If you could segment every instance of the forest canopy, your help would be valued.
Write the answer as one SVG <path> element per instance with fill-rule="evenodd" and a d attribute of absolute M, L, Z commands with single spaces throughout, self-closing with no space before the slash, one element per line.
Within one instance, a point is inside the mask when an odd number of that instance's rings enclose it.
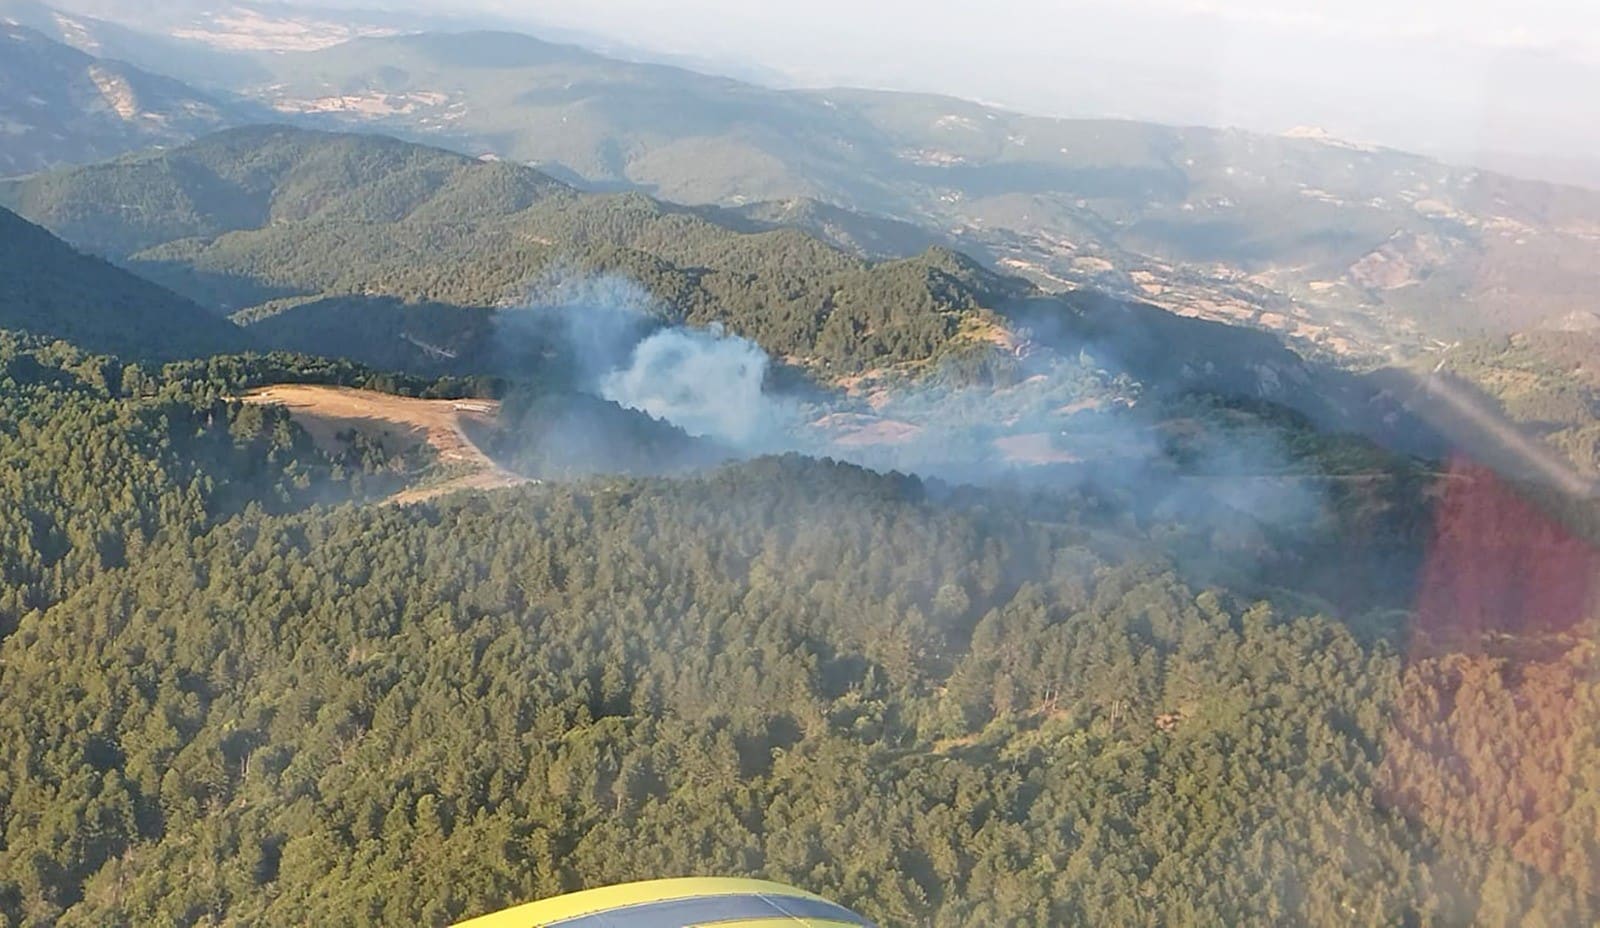
<path fill-rule="evenodd" d="M 1305 548 L 1300 571 L 1209 582 L 1169 553 L 1179 525 L 1079 490 L 964 488 L 794 456 L 763 458 L 674 478 L 597 477 L 403 506 L 360 504 L 399 477 L 382 458 L 331 460 L 287 416 L 227 399 L 268 362 L 237 358 L 152 369 L 38 339 L 0 342 L 3 557 L 0 579 L 0 923 L 11 925 L 441 924 L 525 899 L 619 880 L 694 873 L 757 874 L 820 891 L 887 925 L 1184 924 L 1582 924 L 1596 920 L 1596 677 L 1587 625 L 1525 627 L 1512 648 L 1486 632 L 1445 650 L 1411 640 L 1462 611 L 1445 566 L 1417 567 L 1431 593 L 1414 616 L 1404 590 L 1359 617 L 1312 594 L 1321 547 Z M 1468 492 L 1488 475 L 1457 474 L 1443 506 L 1469 533 L 1517 498 Z M 277 357 L 266 372 L 358 381 L 371 371 Z M 423 393 L 476 387 L 398 380 L 391 386 Z"/>

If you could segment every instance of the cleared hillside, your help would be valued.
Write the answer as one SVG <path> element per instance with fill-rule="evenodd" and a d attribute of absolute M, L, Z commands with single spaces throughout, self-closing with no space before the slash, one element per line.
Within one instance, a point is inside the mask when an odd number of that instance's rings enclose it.
<path fill-rule="evenodd" d="M 398 492 L 390 500 L 401 505 L 416 503 L 461 490 L 510 487 L 524 480 L 496 464 L 471 437 L 471 430 L 492 429 L 496 425 L 499 403 L 491 400 L 445 400 L 416 398 L 345 387 L 303 384 L 284 384 L 257 388 L 240 397 L 248 404 L 282 407 L 327 453 L 337 456 L 348 452 L 353 438 L 360 434 L 392 456 L 401 456 L 423 443 L 433 449 L 445 478 Z"/>

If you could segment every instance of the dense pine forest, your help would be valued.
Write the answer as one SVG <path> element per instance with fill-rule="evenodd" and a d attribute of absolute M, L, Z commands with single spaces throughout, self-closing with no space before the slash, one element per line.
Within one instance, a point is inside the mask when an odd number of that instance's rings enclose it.
<path fill-rule="evenodd" d="M 532 898 L 630 879 L 696 874 L 761 875 L 823 893 L 888 926 L 1593 924 L 1600 914 L 1600 698 L 1593 645 L 1600 523 L 1591 501 L 1563 498 L 1453 456 L 1384 381 L 1307 362 L 1273 337 L 1087 291 L 1050 295 L 939 247 L 905 260 L 868 261 L 793 229 L 758 231 L 634 194 L 584 194 L 535 171 L 388 140 L 265 127 L 0 187 L 0 197 L 104 260 L 0 210 L 0 353 L 0 926 L 442 924 Z M 779 396 L 807 455 L 758 453 L 612 402 L 597 378 L 659 333 L 736 352 L 762 397 Z M 241 401 L 253 387 L 323 384 L 498 410 L 467 436 L 511 488 L 400 499 L 453 473 L 429 443 L 387 443 L 354 421 L 321 443 L 289 410 Z M 1594 436 L 1583 341 L 1548 332 L 1459 347 L 1442 364 L 1582 463 Z M 822 456 L 840 448 L 818 421 L 926 431 L 922 445 L 886 446 L 876 472 Z M 962 470 L 891 471 L 939 442 L 973 446 Z M 996 468 L 1007 448 L 1040 461 Z"/>
<path fill-rule="evenodd" d="M 1344 928 L 1578 928 L 1600 924 L 1600 362 L 1600 108 L 1570 88 L 1600 85 L 1600 15 L 1542 16 L 1537 4 L 1326 6 L 1313 17 L 1219 3 L 1106 4 L 1089 18 L 1061 3 L 921 3 L 914 18 L 816 3 L 522 4 L 493 0 L 0 1 L 0 928 L 443 928 L 571 905 L 555 926 L 871 926 L 878 928 Z M 818 895 L 813 919 L 772 886 L 709 900 L 726 881 L 675 882 L 694 898 L 603 908 L 673 877 L 759 878 Z"/>
<path fill-rule="evenodd" d="M 371 503 L 428 462 L 320 452 L 286 414 L 230 400 L 251 383 L 298 379 L 428 395 L 490 395 L 499 384 L 380 375 L 354 365 L 277 355 L 144 366 L 27 336 L 0 343 L 0 693 L 0 924 L 13 925 L 439 924 L 529 898 L 620 880 L 692 873 L 759 874 L 825 893 L 887 925 L 1216 924 L 1584 924 L 1597 918 L 1596 669 L 1583 589 L 1555 591 L 1560 579 L 1595 575 L 1585 526 L 1470 468 L 1334 498 L 1319 535 L 1232 543 L 1284 548 L 1265 570 L 1220 574 L 1175 553 L 1229 544 L 1223 532 L 1092 489 L 964 488 L 794 456 L 761 458 L 672 478 L 601 476 L 401 507 Z"/>
<path fill-rule="evenodd" d="M 238 327 L 195 304 L 104 261 L 76 251 L 41 228 L 0 207 L 0 330 L 17 330 L 64 339 L 90 350 L 115 353 L 134 359 L 172 359 L 247 349 L 254 341 Z"/>

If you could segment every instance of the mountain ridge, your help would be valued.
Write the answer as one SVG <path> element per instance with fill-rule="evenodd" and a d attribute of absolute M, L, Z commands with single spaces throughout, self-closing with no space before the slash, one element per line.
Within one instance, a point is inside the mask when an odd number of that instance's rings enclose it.
<path fill-rule="evenodd" d="M 1405 152 L 1306 138 L 1118 120 L 1038 117 L 941 95 L 853 89 L 777 90 L 669 65 L 617 59 L 573 45 L 501 29 L 359 37 L 321 50 L 252 55 L 261 74 L 231 78 L 228 88 L 299 124 L 387 133 L 546 168 L 551 175 L 584 187 L 635 189 L 693 206 L 778 215 L 786 202 L 807 200 L 853 213 L 799 220 L 826 239 L 876 257 L 902 257 L 919 244 L 947 243 L 1044 287 L 1088 286 L 1213 320 L 1271 330 L 1308 353 L 1365 367 L 1423 353 L 1462 337 L 1517 331 L 1570 311 L 1574 296 L 1592 288 L 1600 250 L 1600 194 L 1455 167 Z"/>
<path fill-rule="evenodd" d="M 632 186 L 673 201 L 739 208 L 753 202 L 809 198 L 916 224 L 1042 283 L 1090 285 L 1239 324 L 1268 328 L 1312 351 L 1367 360 L 1414 353 L 1464 332 L 1514 330 L 1568 310 L 1571 294 L 1591 285 L 1600 247 L 1600 193 L 1509 178 L 1401 152 L 1231 130 L 1162 126 L 1125 120 L 1040 118 L 948 97 L 867 90 L 776 90 L 660 65 L 645 65 L 506 33 L 475 32 L 360 40 L 359 44 L 282 58 L 271 84 L 248 90 L 280 109 L 327 125 L 360 126 L 541 165 L 592 184 Z M 503 68 L 451 64 L 477 57 Z M 1504 293 L 1507 277 L 1517 282 L 1515 300 Z"/>
<path fill-rule="evenodd" d="M 244 331 L 195 304 L 148 281 L 91 256 L 81 254 L 40 227 L 0 207 L 0 328 L 62 339 L 93 351 L 122 354 L 134 359 L 167 360 L 243 350 L 255 344 Z"/>
<path fill-rule="evenodd" d="M 795 229 L 774 226 L 746 232 L 708 220 L 696 211 L 635 194 L 583 194 L 528 168 L 379 137 L 279 127 L 259 127 L 228 131 L 178 148 L 47 174 L 4 186 L 0 197 L 69 238 L 224 312 L 240 312 L 278 298 L 377 295 L 489 308 L 515 300 L 529 284 L 570 264 L 596 274 L 616 270 L 644 281 L 659 299 L 702 322 L 720 321 L 727 300 L 764 315 L 744 318 L 743 326 L 765 326 L 763 340 L 777 353 L 832 337 L 841 362 L 875 326 L 866 322 L 826 326 L 832 291 L 853 311 L 877 316 L 879 327 L 902 310 L 883 299 L 894 287 L 922 295 L 907 302 L 943 333 L 949 325 L 932 319 L 973 301 L 960 293 L 935 294 L 934 281 L 895 261 L 876 266 Z M 972 279 L 977 267 L 948 253 L 936 258 L 943 272 Z M 915 336 L 927 357 L 933 346 L 931 330 Z"/>
<path fill-rule="evenodd" d="M 797 229 L 714 222 L 727 213 L 661 203 L 639 193 L 593 194 L 572 189 L 532 169 L 385 138 L 282 127 L 231 130 L 178 148 L 45 175 L 3 188 L 5 196 L 92 234 L 129 268 L 246 324 L 274 348 L 350 358 L 383 367 L 452 374 L 508 373 L 494 366 L 525 350 L 542 357 L 544 333 L 508 352 L 505 308 L 537 306 L 565 281 L 597 281 L 606 294 L 673 323 L 726 326 L 822 386 L 867 394 L 927 380 L 1003 384 L 1034 376 L 1049 357 L 1081 369 L 1085 347 L 1101 370 L 1125 371 L 1155 395 L 1174 397 L 1191 390 L 1272 402 L 1297 410 L 1325 429 L 1359 432 L 1408 453 L 1437 454 L 1451 446 L 1404 407 L 1426 383 L 1393 377 L 1367 379 L 1302 357 L 1275 335 L 1088 288 L 1051 294 L 1018 277 L 1000 275 L 947 246 L 934 245 L 909 258 L 869 261 Z M 151 198 L 140 214 L 163 222 L 124 221 L 123 189 Z M 1505 443 L 1469 432 L 1452 441 L 1498 449 Z"/>

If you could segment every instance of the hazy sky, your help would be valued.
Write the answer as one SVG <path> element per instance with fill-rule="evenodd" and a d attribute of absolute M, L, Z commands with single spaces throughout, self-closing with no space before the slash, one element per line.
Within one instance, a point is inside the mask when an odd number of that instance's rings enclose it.
<path fill-rule="evenodd" d="M 469 7 L 538 29 L 554 29 L 769 82 L 808 85 L 849 84 L 950 93 L 1047 115 L 1108 115 L 1275 131 L 1315 125 L 1347 138 L 1463 157 L 1517 153 L 1553 160 L 1600 162 L 1600 0 L 963 0 L 405 0 L 369 0 L 371 5 L 456 14 Z"/>
<path fill-rule="evenodd" d="M 1206 18 L 1231 25 L 1334 36 L 1462 43 L 1504 48 L 1563 48 L 1600 59 L 1600 6 L 1590 0 L 1311 0 L 1130 0 L 1100 4 L 1075 0 L 1001 0 L 929 2 L 925 0 L 721 0 L 586 0 L 582 2 L 539 2 L 535 0 L 478 0 L 477 6 L 511 16 L 525 16 L 643 38 L 669 39 L 687 46 L 728 39 L 768 46 L 778 39 L 773 29 L 798 30 L 806 38 L 828 35 L 880 42 L 901 33 L 908 38 L 966 39 L 980 44 L 1003 37 L 1027 36 L 1043 41 L 1053 34 L 1095 27 L 1084 19 L 1120 8 L 1124 15 L 1159 29 L 1162 19 Z M 463 4 L 413 0 L 415 6 L 458 9 Z"/>
<path fill-rule="evenodd" d="M 1600 146 L 1600 0 L 961 0 L 562 0 L 474 0 L 479 7 L 521 21 L 597 33 L 640 47 L 813 84 L 862 84 L 947 92 L 1046 113 L 1126 115 L 1175 122 L 1239 125 L 1276 131 L 1299 125 L 1318 125 L 1343 135 L 1438 151 L 1520 151 L 1588 157 Z M 440 0 L 395 0 L 418 8 L 461 9 Z"/>

